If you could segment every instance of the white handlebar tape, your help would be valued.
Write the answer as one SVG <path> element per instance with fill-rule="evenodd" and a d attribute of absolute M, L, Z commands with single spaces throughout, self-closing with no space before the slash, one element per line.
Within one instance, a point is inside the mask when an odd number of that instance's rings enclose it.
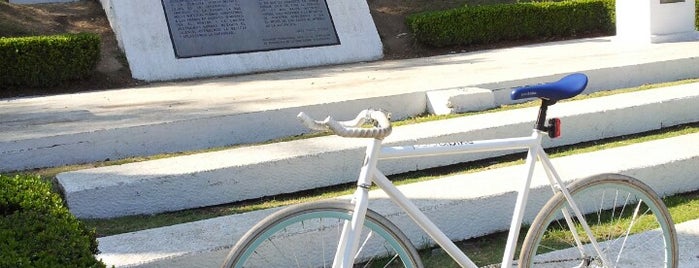
<path fill-rule="evenodd" d="M 347 121 L 337 121 L 329 117 L 322 121 L 318 121 L 311 118 L 301 111 L 297 117 L 309 128 L 315 130 L 330 130 L 337 135 L 344 137 L 365 138 L 383 139 L 392 133 L 392 128 L 387 116 L 383 112 L 374 110 L 364 110 L 359 113 L 355 119 Z M 359 127 L 368 120 L 373 120 L 378 123 L 378 127 L 366 128 Z"/>

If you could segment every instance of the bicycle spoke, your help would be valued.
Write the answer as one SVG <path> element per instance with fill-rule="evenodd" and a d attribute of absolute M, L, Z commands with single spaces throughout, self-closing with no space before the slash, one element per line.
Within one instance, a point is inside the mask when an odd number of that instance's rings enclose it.
<path fill-rule="evenodd" d="M 660 265 L 673 268 L 677 259 L 676 237 L 667 210 L 648 187 L 638 181 L 619 175 L 601 175 L 577 182 L 569 187 L 569 191 L 583 213 L 589 213 L 582 218 L 573 217 L 574 224 L 570 229 L 561 227 L 560 219 L 564 217 L 561 213 L 568 204 L 562 194 L 558 194 L 549 201 L 533 223 L 525 240 L 520 258 L 521 263 L 533 264 L 546 263 L 560 267 L 564 263 L 581 262 L 574 265 L 589 263 L 593 267 L 601 266 L 601 256 L 612 262 L 607 265 L 618 267 L 656 267 Z M 578 225 L 584 220 L 591 225 L 592 234 L 599 245 L 600 252 L 592 250 L 587 237 L 582 242 L 585 248 L 584 252 L 592 253 L 579 260 L 576 252 L 559 241 L 551 241 L 550 238 L 572 239 L 579 232 L 583 232 Z M 640 259 L 660 262 L 658 264 L 640 263 Z"/>
<path fill-rule="evenodd" d="M 374 232 L 369 232 L 367 235 L 367 236 L 362 243 L 358 248 L 356 255 L 355 254 L 354 259 L 356 259 L 358 258 L 360 253 L 372 237 L 373 233 Z"/>
<path fill-rule="evenodd" d="M 331 201 L 300 205 L 282 210 L 262 222 L 242 239 L 232 250 L 225 267 L 233 267 L 239 264 L 243 267 L 328 267 L 333 265 L 343 227 L 350 221 L 354 206 L 348 202 Z M 419 256 L 407 239 L 393 224 L 375 212 L 369 210 L 365 220 L 359 246 L 354 265 L 371 267 L 375 266 L 380 267 L 391 262 L 411 267 L 419 267 Z"/>

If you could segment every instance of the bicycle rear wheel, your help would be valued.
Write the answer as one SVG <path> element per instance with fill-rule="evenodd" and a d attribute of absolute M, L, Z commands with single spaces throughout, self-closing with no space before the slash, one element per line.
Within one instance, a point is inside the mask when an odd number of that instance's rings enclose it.
<path fill-rule="evenodd" d="M 643 183 L 633 178 L 616 174 L 602 174 L 574 182 L 567 188 L 591 229 L 604 257 L 611 267 L 677 267 L 678 252 L 677 240 L 674 225 L 665 205 L 653 190 Z M 520 255 L 519 267 L 604 267 L 602 259 L 592 246 L 581 224 L 581 219 L 575 216 L 562 193 L 557 193 L 549 201 L 536 217 L 526 236 Z M 568 210 L 574 228 L 569 228 L 563 213 Z M 576 240 L 580 240 L 580 247 L 576 246 Z"/>
<path fill-rule="evenodd" d="M 332 267 L 334 256 L 343 226 L 350 222 L 353 212 L 354 206 L 348 202 L 334 201 L 325 201 L 294 206 L 280 211 L 267 217 L 244 235 L 233 248 L 226 259 L 223 267 Z M 355 267 L 422 267 L 419 255 L 406 236 L 393 224 L 385 218 L 374 211 L 368 210 L 362 233 L 358 252 L 355 258 Z"/>

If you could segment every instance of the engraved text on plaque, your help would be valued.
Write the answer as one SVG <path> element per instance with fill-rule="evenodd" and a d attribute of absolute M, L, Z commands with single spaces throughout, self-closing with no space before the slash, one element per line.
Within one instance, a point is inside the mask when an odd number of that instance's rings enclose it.
<path fill-rule="evenodd" d="M 335 45 L 340 44 L 332 19 L 325 0 L 161 0 L 163 5 L 175 53 L 177 58 L 183 58 L 293 48 Z"/>

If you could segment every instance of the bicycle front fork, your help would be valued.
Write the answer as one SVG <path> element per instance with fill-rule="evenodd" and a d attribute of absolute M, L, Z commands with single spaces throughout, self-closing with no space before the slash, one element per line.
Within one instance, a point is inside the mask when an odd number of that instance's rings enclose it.
<path fill-rule="evenodd" d="M 368 192 L 372 184 L 372 172 L 376 167 L 381 147 L 382 139 L 372 139 L 372 142 L 367 146 L 364 161 L 357 182 L 357 188 L 353 197 L 354 209 L 354 213 L 350 222 L 344 226 L 337 249 L 333 265 L 336 268 L 340 267 L 344 268 L 353 266 L 353 261 L 360 243 L 360 238 L 368 206 Z"/>
<path fill-rule="evenodd" d="M 353 267 L 353 261 L 359 246 L 362 229 L 364 222 L 367 209 L 368 197 L 368 188 L 358 187 L 355 193 L 353 201 L 355 206 L 352 218 L 349 222 L 345 222 L 335 256 L 333 264 L 333 267 Z"/>

